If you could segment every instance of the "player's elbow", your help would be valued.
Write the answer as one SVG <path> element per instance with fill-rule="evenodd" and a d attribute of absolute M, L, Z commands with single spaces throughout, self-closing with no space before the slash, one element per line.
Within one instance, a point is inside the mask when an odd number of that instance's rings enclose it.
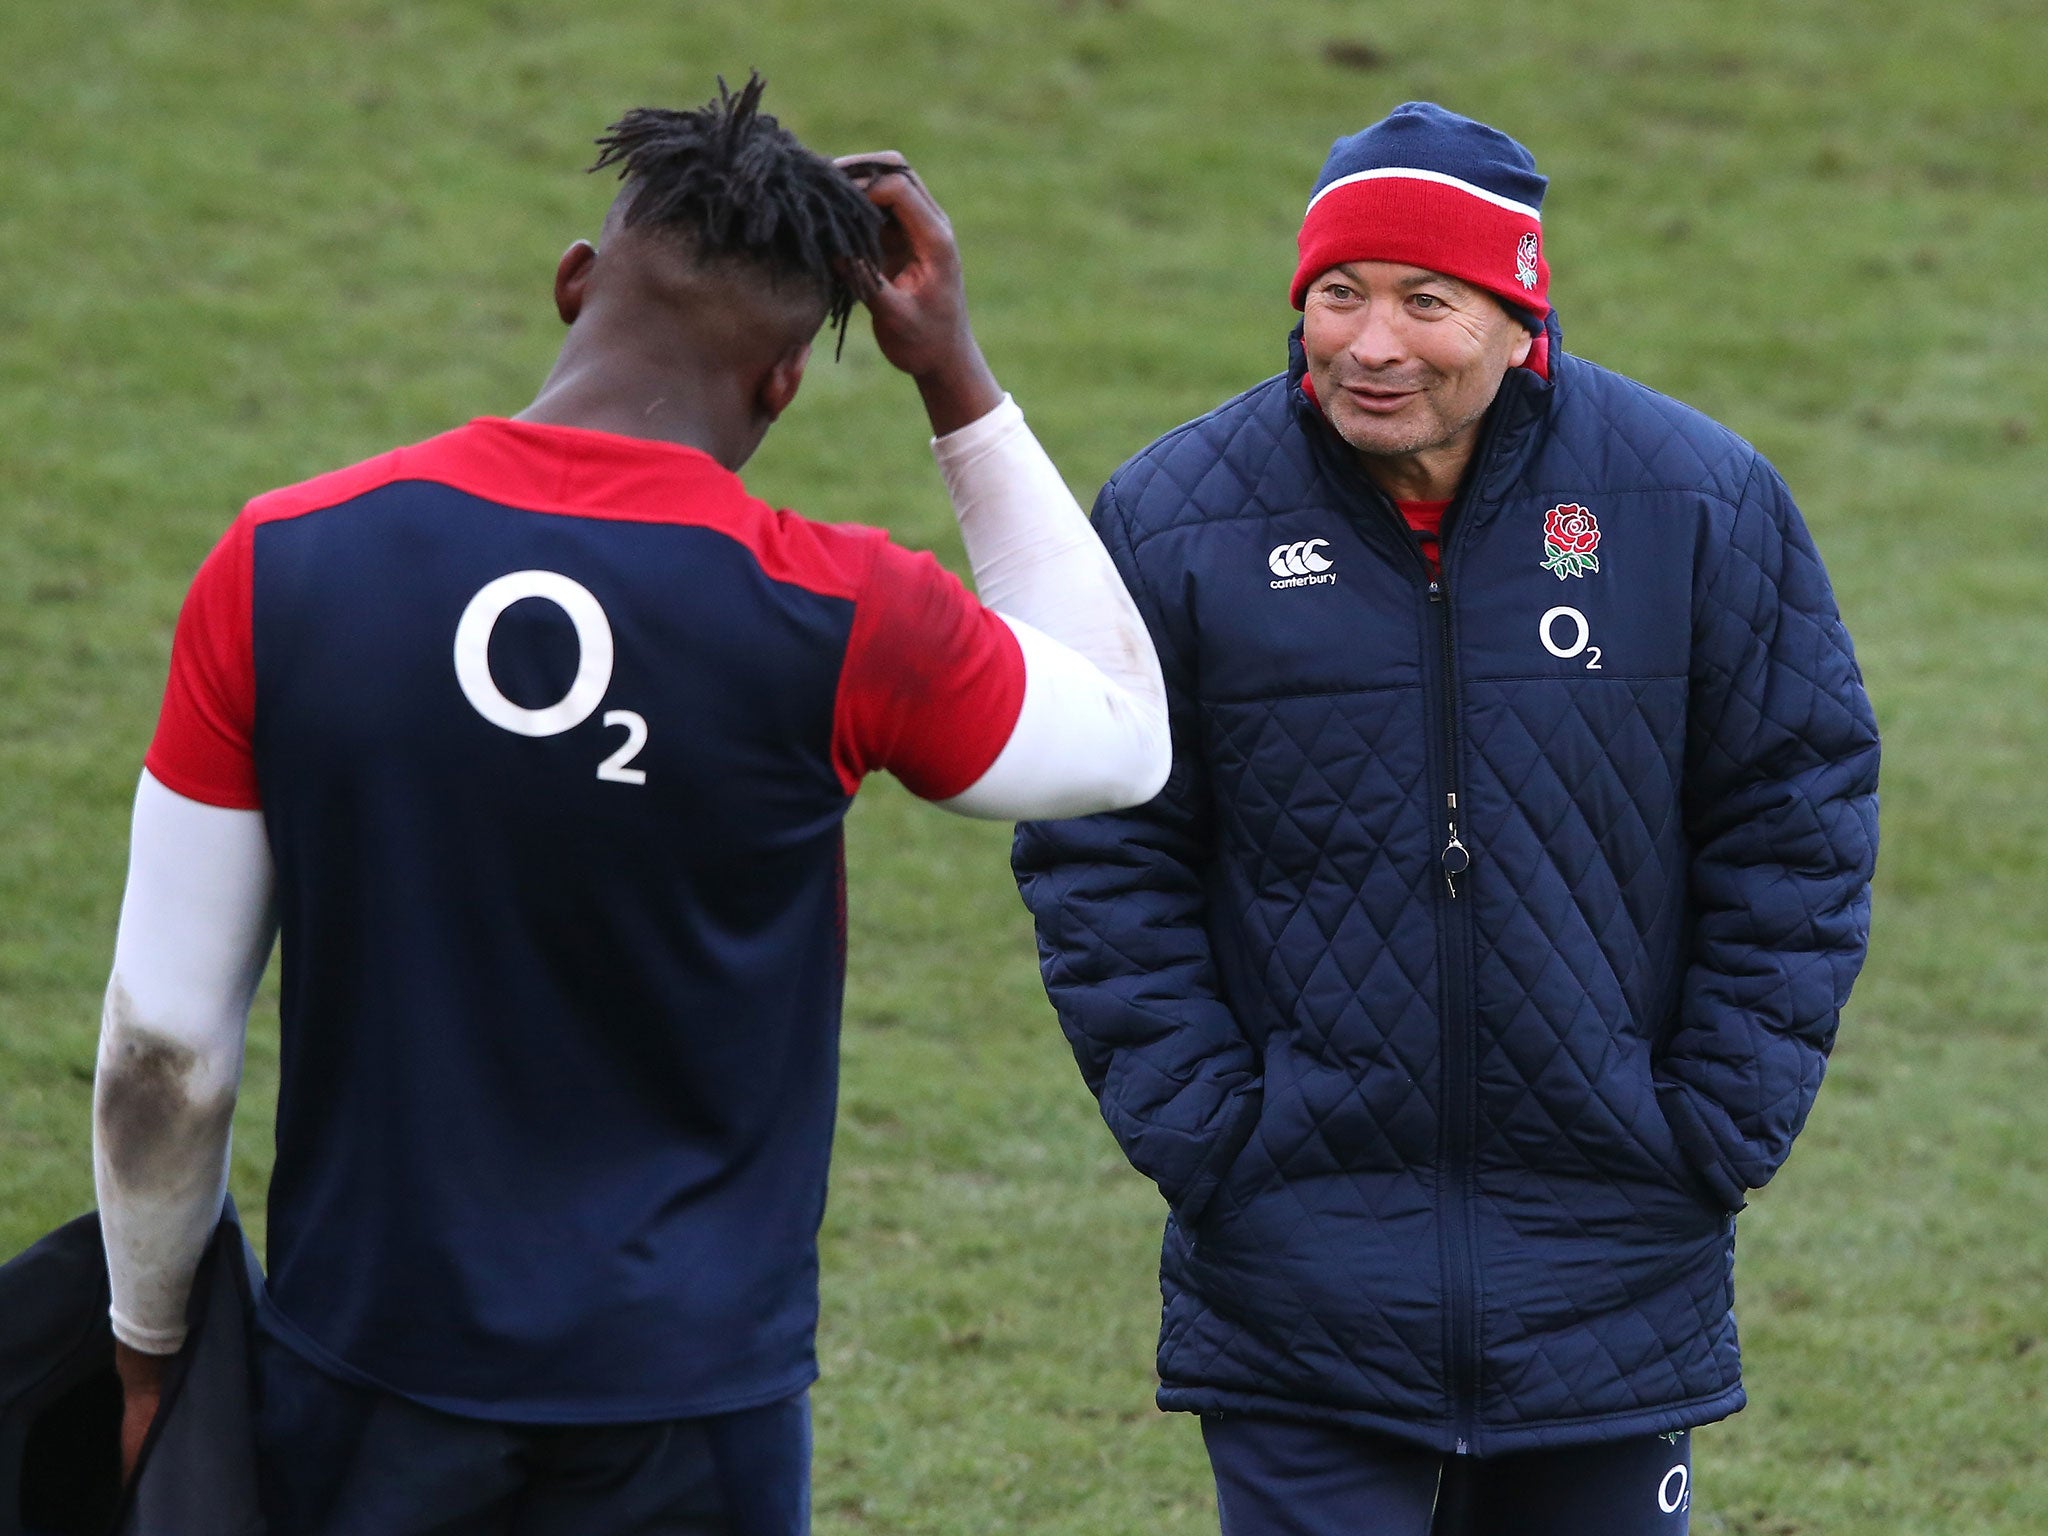
<path fill-rule="evenodd" d="M 1130 665 L 1113 674 L 1068 653 L 1057 658 L 1069 675 L 1045 665 L 1033 676 L 1047 681 L 1036 725 L 1056 743 L 1049 762 L 1066 782 L 1057 786 L 1060 811 L 1035 813 L 1044 820 L 1131 808 L 1152 801 L 1166 784 L 1173 763 L 1168 708 L 1157 660 L 1142 626 L 1121 637 L 1135 651 L 1124 658 Z"/>
<path fill-rule="evenodd" d="M 1171 768 L 1170 736 L 1164 707 L 1109 687 L 1098 696 L 1097 708 L 1072 716 L 1062 730 L 1043 718 L 1016 736 L 984 777 L 963 793 L 940 804 L 956 813 L 990 820 L 1057 820 L 1128 808 L 1151 801 L 1165 784 Z"/>
<path fill-rule="evenodd" d="M 1060 819 L 1131 808 L 1150 802 L 1164 788 L 1172 767 L 1171 740 L 1163 702 L 1139 699 L 1122 690 L 1112 690 L 1105 701 L 1113 718 L 1109 729 L 1073 743 L 1075 749 L 1065 762 L 1066 782 L 1046 785 L 1047 808 L 1033 810 L 1027 819 Z"/>
<path fill-rule="evenodd" d="M 1125 781 L 1116 787 L 1117 800 L 1101 809 L 1122 809 L 1148 803 L 1163 790 L 1171 773 L 1172 755 L 1170 732 L 1163 702 L 1147 713 L 1156 716 L 1146 720 L 1138 752 Z"/>

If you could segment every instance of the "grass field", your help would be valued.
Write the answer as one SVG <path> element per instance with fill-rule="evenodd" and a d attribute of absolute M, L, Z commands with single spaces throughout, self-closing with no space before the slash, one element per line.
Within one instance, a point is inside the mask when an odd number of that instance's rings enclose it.
<path fill-rule="evenodd" d="M 1082 496 L 1148 438 L 1281 366 L 1294 223 L 1328 141 L 1415 95 L 1488 117 L 1531 143 L 1554 182 L 1546 222 L 1567 346 L 1705 408 L 1755 440 L 1788 475 L 1831 562 L 1887 735 L 1876 941 L 1823 1096 L 1793 1163 L 1742 1218 L 1739 1293 L 1753 1408 L 1699 1437 L 1696 1531 L 1753 1536 L 1917 1536 L 2048 1531 L 2048 795 L 2048 517 L 2048 220 L 2048 17 L 2037 0 L 1758 0 L 1370 6 L 1307 0 L 900 0 L 899 4 L 308 0 L 15 0 L 0 20 L 0 855 L 0 1253 L 89 1206 L 88 1086 L 133 787 L 184 582 L 246 496 L 529 398 L 558 341 L 545 283 L 562 245 L 594 227 L 608 190 L 578 175 L 592 134 L 625 105 L 701 100 L 715 72 L 768 74 L 771 105 L 819 148 L 903 148 L 956 217 L 986 350 Z M 854 924 L 843 1109 L 828 1234 L 817 1489 L 822 1533 L 1194 1533 L 1215 1528 L 1194 1424 L 1150 1408 L 1158 1198 L 1121 1164 L 1040 995 L 999 829 L 940 818 L 877 783 L 851 820 Z M 857 336 L 839 367 L 820 366 L 748 477 L 769 499 L 958 555 L 911 391 Z M 237 1135 L 236 1191 L 261 1209 L 276 1023 L 263 1002 Z"/>

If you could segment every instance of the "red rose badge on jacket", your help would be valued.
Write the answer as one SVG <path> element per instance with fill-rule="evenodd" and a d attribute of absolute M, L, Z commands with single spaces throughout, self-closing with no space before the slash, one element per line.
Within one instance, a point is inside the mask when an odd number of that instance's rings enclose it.
<path fill-rule="evenodd" d="M 1576 577 L 1601 569 L 1595 552 L 1600 541 L 1600 531 L 1594 515 L 1584 506 L 1569 503 L 1550 508 L 1546 514 L 1545 543 L 1546 557 L 1541 566 L 1553 572 L 1561 582 L 1568 576 Z"/>

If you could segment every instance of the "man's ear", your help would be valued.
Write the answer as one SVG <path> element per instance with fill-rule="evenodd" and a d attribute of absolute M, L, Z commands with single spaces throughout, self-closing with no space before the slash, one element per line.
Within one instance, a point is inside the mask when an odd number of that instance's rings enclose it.
<path fill-rule="evenodd" d="M 1511 322 L 1517 337 L 1512 344 L 1509 361 L 1509 369 L 1521 367 L 1527 362 L 1537 338 L 1535 333 L 1530 332 L 1517 318 Z"/>
<path fill-rule="evenodd" d="M 812 342 L 806 341 L 786 351 L 765 374 L 757 391 L 756 406 L 771 424 L 787 409 L 798 393 L 812 350 Z"/>
<path fill-rule="evenodd" d="M 558 314 L 565 325 L 573 325 L 581 312 L 586 296 L 588 280 L 597 256 L 597 250 L 589 241 L 578 239 L 565 251 L 558 264 L 554 280 L 554 296 Z"/>

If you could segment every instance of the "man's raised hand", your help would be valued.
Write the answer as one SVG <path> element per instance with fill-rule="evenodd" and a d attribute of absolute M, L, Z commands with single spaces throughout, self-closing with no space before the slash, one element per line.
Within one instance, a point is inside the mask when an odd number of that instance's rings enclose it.
<path fill-rule="evenodd" d="M 1002 392 L 980 352 L 971 329 L 958 250 L 948 218 L 900 153 L 886 151 L 840 157 L 835 161 L 884 213 L 883 268 L 878 281 L 864 296 L 878 345 L 886 359 L 917 382 L 935 435 L 942 436 L 981 418 L 1001 402 Z"/>

